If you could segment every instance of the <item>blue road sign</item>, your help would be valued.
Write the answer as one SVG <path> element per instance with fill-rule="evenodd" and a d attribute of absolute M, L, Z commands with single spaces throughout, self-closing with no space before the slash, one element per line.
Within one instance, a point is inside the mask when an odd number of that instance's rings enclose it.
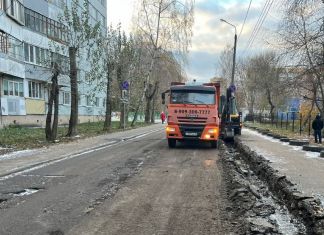
<path fill-rule="evenodd" d="M 122 86 L 123 91 L 124 90 L 128 90 L 129 89 L 129 85 L 128 81 L 123 81 Z"/>

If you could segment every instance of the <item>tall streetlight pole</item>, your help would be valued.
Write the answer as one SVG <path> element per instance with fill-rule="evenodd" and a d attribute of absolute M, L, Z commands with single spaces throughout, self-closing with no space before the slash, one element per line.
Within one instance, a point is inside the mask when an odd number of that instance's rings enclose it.
<path fill-rule="evenodd" d="M 221 19 L 219 20 L 230 25 L 234 27 L 235 31 L 234 42 L 234 46 L 233 61 L 232 72 L 231 85 L 234 85 L 234 81 L 235 69 L 236 53 L 237 36 L 237 33 L 236 26 L 230 23 L 223 19 Z"/>

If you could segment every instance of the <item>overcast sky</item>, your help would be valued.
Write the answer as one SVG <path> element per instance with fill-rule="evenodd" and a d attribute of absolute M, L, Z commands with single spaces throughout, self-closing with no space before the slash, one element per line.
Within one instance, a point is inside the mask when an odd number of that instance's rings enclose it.
<path fill-rule="evenodd" d="M 234 27 L 220 21 L 220 19 L 224 19 L 236 26 L 239 36 L 250 1 L 251 0 L 196 0 L 195 7 L 195 23 L 193 29 L 194 35 L 192 39 L 192 45 L 190 49 L 189 62 L 185 69 L 190 78 L 195 78 L 199 81 L 209 81 L 209 79 L 217 75 L 217 63 L 220 53 L 228 44 L 232 46 L 234 43 Z M 252 0 L 252 2 L 247 19 L 242 32 L 238 39 L 237 50 L 237 57 L 246 56 L 256 51 L 265 50 L 272 47 L 267 43 L 274 34 L 275 29 L 274 25 L 278 22 L 278 10 L 282 1 L 262 0 Z M 107 11 L 108 24 L 116 25 L 120 21 L 127 32 L 130 29 L 130 25 L 133 13 L 133 8 L 135 0 L 107 0 Z M 252 32 L 262 12 L 264 6 L 269 6 L 272 1 L 273 3 L 267 16 L 251 48 L 246 49 L 249 40 Z"/>

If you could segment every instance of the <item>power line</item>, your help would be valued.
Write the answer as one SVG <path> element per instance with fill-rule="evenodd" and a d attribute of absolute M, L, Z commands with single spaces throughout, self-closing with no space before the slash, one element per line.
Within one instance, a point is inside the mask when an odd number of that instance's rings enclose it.
<path fill-rule="evenodd" d="M 245 17 L 241 30 L 238 36 L 238 38 L 239 38 L 243 30 L 247 17 L 251 6 L 252 0 L 250 0 L 249 4 Z"/>
<path fill-rule="evenodd" d="M 274 1 L 275 0 L 271 0 L 269 1 L 264 13 L 256 30 L 254 36 L 250 42 L 250 45 L 249 43 L 248 48 L 252 46 L 254 41 L 256 38 L 266 18 L 269 12 Z"/>
<path fill-rule="evenodd" d="M 261 28 L 263 23 L 267 16 L 269 12 L 274 1 L 275 0 L 268 0 L 264 6 L 259 18 L 257 22 L 249 39 L 247 46 L 244 51 L 243 54 L 247 51 L 249 47 L 251 47 Z"/>
<path fill-rule="evenodd" d="M 261 21 L 261 20 L 263 17 L 266 11 L 266 9 L 269 3 L 269 0 L 267 0 L 267 1 L 263 7 L 263 8 L 259 17 L 256 24 L 255 25 L 249 39 L 246 47 L 244 51 L 245 52 L 249 47 L 251 43 L 251 42 L 253 39 Z"/>

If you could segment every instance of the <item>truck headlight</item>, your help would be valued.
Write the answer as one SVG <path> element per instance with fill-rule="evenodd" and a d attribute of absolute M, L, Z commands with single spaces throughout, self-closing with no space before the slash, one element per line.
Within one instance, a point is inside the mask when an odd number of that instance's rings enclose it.
<path fill-rule="evenodd" d="M 212 128 L 214 129 L 210 129 L 209 128 L 208 133 L 212 134 L 216 134 L 218 131 L 218 129 L 216 128 Z"/>
<path fill-rule="evenodd" d="M 173 127 L 166 127 L 166 131 L 169 132 L 175 132 L 175 128 Z"/>

